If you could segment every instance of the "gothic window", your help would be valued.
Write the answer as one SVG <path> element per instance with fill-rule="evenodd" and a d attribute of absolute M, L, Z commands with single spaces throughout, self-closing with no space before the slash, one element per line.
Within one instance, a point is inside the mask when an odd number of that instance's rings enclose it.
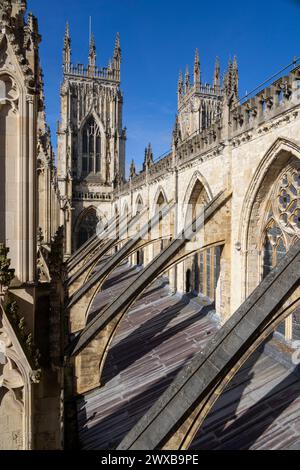
<path fill-rule="evenodd" d="M 220 271 L 221 247 L 215 247 L 206 250 L 194 256 L 192 266 L 192 271 L 189 269 L 186 270 L 186 277 L 189 272 L 190 286 L 190 291 L 194 291 L 195 293 L 199 293 L 207 297 L 213 301 L 215 298 L 216 287 L 219 279 Z"/>
<path fill-rule="evenodd" d="M 290 165 L 280 176 L 275 184 L 271 195 L 267 219 L 263 231 L 263 278 L 282 260 L 289 249 L 300 237 L 300 168 Z M 288 339 L 299 337 L 299 329 L 300 311 L 296 312 L 281 325 L 279 326 L 278 331 Z M 288 335 L 287 331 L 293 331 Z"/>
<path fill-rule="evenodd" d="M 82 133 L 82 171 L 84 175 L 100 173 L 101 169 L 101 139 L 99 126 L 96 124 L 95 120 L 92 116 L 87 122 L 84 127 Z"/>
<path fill-rule="evenodd" d="M 191 283 L 191 271 L 189 268 L 186 272 L 186 293 L 190 293 L 192 288 Z"/>
<path fill-rule="evenodd" d="M 211 282 L 211 251 L 209 248 L 206 252 L 206 292 L 207 296 L 210 298 L 212 297 Z"/>
<path fill-rule="evenodd" d="M 97 216 L 96 211 L 95 209 L 91 209 L 85 216 L 81 222 L 78 233 L 77 248 L 77 249 L 81 247 L 84 243 L 94 235 L 96 234 L 96 231 L 99 220 Z"/>
<path fill-rule="evenodd" d="M 204 293 L 204 252 L 200 253 L 200 266 L 199 279 L 200 279 L 199 283 L 199 287 L 200 293 Z"/>
<path fill-rule="evenodd" d="M 143 202 L 140 196 L 138 196 L 136 204 L 136 214 L 138 214 L 142 212 L 143 208 Z"/>

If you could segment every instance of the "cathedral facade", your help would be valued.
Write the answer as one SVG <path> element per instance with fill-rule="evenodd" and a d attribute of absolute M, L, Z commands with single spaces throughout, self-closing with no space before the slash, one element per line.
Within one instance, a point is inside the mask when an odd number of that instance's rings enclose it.
<path fill-rule="evenodd" d="M 128 180 L 125 174 L 126 129 L 123 125 L 123 95 L 121 89 L 121 47 L 118 33 L 112 57 L 107 67 L 97 68 L 95 41 L 91 33 L 87 66 L 72 63 L 70 30 L 67 24 L 63 48 L 63 74 L 60 92 L 61 114 L 57 132 L 58 150 L 56 167 L 50 132 L 46 119 L 42 71 L 39 58 L 40 36 L 36 17 L 26 13 L 26 0 L 5 0 L 0 2 L 0 411 L 0 450 L 16 450 L 82 448 L 158 449 L 190 449 L 206 417 L 225 388 L 249 358 L 267 340 L 273 359 L 290 367 L 300 336 L 300 67 L 296 62 L 255 94 L 240 99 L 238 66 L 236 57 L 222 74 L 217 58 L 211 85 L 202 81 L 199 51 L 195 53 L 193 76 L 187 71 L 178 79 L 178 109 L 171 140 L 171 152 L 156 161 L 150 143 L 145 151 L 143 168 L 138 174 L 132 161 Z M 149 411 L 149 404 L 169 383 L 170 377 L 174 384 Z M 142 402 L 140 390 L 151 386 L 155 385 L 147 400 Z M 188 309 L 188 318 L 178 325 L 175 319 Z M 300 423 L 300 407 L 294 406 L 294 422 Z M 191 325 L 199 330 L 201 341 L 191 334 Z M 287 438 L 298 444 L 291 425 Z M 206 309 L 213 309 L 211 317 L 205 318 Z M 129 396 L 135 405 L 128 409 Z"/>

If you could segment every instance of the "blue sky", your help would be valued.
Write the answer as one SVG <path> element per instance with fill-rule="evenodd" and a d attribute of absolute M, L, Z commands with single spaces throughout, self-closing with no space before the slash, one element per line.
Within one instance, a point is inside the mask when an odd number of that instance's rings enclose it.
<path fill-rule="evenodd" d="M 195 47 L 199 48 L 203 82 L 211 82 L 215 58 L 218 54 L 221 61 L 222 73 L 226 67 L 229 56 L 237 55 L 240 78 L 240 97 L 291 61 L 296 56 L 300 56 L 299 22 L 300 18 L 300 0 L 253 0 L 249 2 L 231 1 L 164 0 L 28 0 L 28 7 L 38 18 L 43 40 L 41 46 L 41 58 L 45 79 L 47 118 L 52 130 L 53 143 L 56 148 L 56 123 L 59 118 L 59 89 L 62 77 L 61 63 L 63 39 L 66 20 L 70 23 L 73 62 L 87 63 L 88 49 L 89 15 L 93 20 L 93 27 L 97 48 L 97 61 L 99 66 L 106 66 L 114 47 L 116 31 L 120 32 L 123 58 L 122 67 L 122 89 L 124 93 L 124 124 L 127 128 L 127 167 L 133 157 L 139 167 L 143 160 L 144 147 L 151 141 L 156 158 L 169 149 L 177 104 L 176 90 L 179 70 L 189 65 L 192 71 Z"/>

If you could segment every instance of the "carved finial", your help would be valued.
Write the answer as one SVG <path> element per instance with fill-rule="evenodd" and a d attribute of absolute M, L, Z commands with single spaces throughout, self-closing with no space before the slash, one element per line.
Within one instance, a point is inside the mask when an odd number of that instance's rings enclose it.
<path fill-rule="evenodd" d="M 134 178 L 136 175 L 136 169 L 134 160 L 133 158 L 131 163 L 130 170 L 130 178 Z"/>
<path fill-rule="evenodd" d="M 69 23 L 67 22 L 66 24 L 66 28 L 64 40 L 63 57 L 63 64 L 66 71 L 69 68 L 71 60 L 71 43 L 69 27 Z"/>
<path fill-rule="evenodd" d="M 66 24 L 65 37 L 65 46 L 67 43 L 70 39 L 69 23 L 67 20 Z"/>
<path fill-rule="evenodd" d="M 227 97 L 228 102 L 232 102 L 234 100 L 238 99 L 238 74 L 237 61 L 235 56 L 233 64 L 230 58 L 228 64 L 228 70 L 225 75 L 224 77 L 223 84 L 223 88 L 225 93 Z"/>
<path fill-rule="evenodd" d="M 213 81 L 214 87 L 220 87 L 220 61 L 219 57 L 216 57 L 216 60 L 214 74 L 214 83 Z"/>
<path fill-rule="evenodd" d="M 4 244 L 0 244 L 0 295 L 2 295 L 9 286 L 14 276 L 15 271 L 14 270 L 10 268 L 11 260 L 7 257 L 9 250 Z"/>
<path fill-rule="evenodd" d="M 183 91 L 183 81 L 182 72 L 181 69 L 179 73 L 178 84 L 178 93 L 179 97 L 182 95 Z"/>
<path fill-rule="evenodd" d="M 235 54 L 234 56 L 233 67 L 234 70 L 238 70 L 237 62 L 237 58 Z"/>
<path fill-rule="evenodd" d="M 201 80 L 200 63 L 198 47 L 195 52 L 194 69 L 194 84 L 200 84 Z"/>
<path fill-rule="evenodd" d="M 152 165 L 154 161 L 153 158 L 153 153 L 151 143 L 149 143 L 147 148 L 145 150 L 144 166 L 144 170 Z"/>
<path fill-rule="evenodd" d="M 115 45 L 113 59 L 113 68 L 115 71 L 116 75 L 115 79 L 120 80 L 120 76 L 121 60 L 121 55 L 120 36 L 117 32 Z"/>
<path fill-rule="evenodd" d="M 238 92 L 239 78 L 238 71 L 237 58 L 238 57 L 234 56 L 233 66 L 232 75 L 232 83 L 233 93 L 236 99 L 238 99 Z"/>
<path fill-rule="evenodd" d="M 175 147 L 176 149 L 178 145 L 178 144 L 181 140 L 181 135 L 179 122 L 178 113 L 176 116 L 173 132 L 173 143 Z"/>
<path fill-rule="evenodd" d="M 96 65 L 96 48 L 94 35 L 95 34 L 91 33 L 89 49 L 89 67 L 95 67 Z"/>
<path fill-rule="evenodd" d="M 115 49 L 115 53 L 116 55 L 120 55 L 121 53 L 120 39 L 120 35 L 118 31 L 116 35 Z"/>
<path fill-rule="evenodd" d="M 185 91 L 186 93 L 189 89 L 190 85 L 190 77 L 188 65 L 186 66 L 185 81 Z"/>

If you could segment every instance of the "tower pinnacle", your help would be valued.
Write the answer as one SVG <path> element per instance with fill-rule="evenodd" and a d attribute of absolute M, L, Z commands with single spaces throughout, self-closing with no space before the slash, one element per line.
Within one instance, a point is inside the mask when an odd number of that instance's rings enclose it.
<path fill-rule="evenodd" d="M 69 27 L 69 23 L 67 21 L 66 25 L 66 29 L 64 39 L 63 58 L 63 62 L 64 68 L 65 70 L 69 69 L 71 61 L 71 43 Z"/>
<path fill-rule="evenodd" d="M 92 32 L 90 37 L 89 54 L 89 67 L 95 67 L 96 65 L 96 47 L 95 42 L 94 35 Z"/>
<path fill-rule="evenodd" d="M 186 66 L 185 81 L 185 92 L 187 92 L 189 90 L 190 86 L 190 77 L 188 65 Z"/>
<path fill-rule="evenodd" d="M 120 37 L 120 36 L 119 32 L 117 32 L 116 37 L 115 47 L 114 54 L 115 56 L 120 55 L 121 55 Z"/>
<path fill-rule="evenodd" d="M 183 91 L 183 80 L 182 73 L 181 69 L 179 73 L 178 84 L 178 95 L 181 96 Z"/>
<path fill-rule="evenodd" d="M 198 47 L 195 52 L 194 69 L 194 84 L 200 84 L 201 80 L 200 63 Z"/>
<path fill-rule="evenodd" d="M 214 79 L 213 83 L 214 87 L 220 87 L 220 62 L 219 57 L 216 57 L 216 60 L 214 74 Z"/>

